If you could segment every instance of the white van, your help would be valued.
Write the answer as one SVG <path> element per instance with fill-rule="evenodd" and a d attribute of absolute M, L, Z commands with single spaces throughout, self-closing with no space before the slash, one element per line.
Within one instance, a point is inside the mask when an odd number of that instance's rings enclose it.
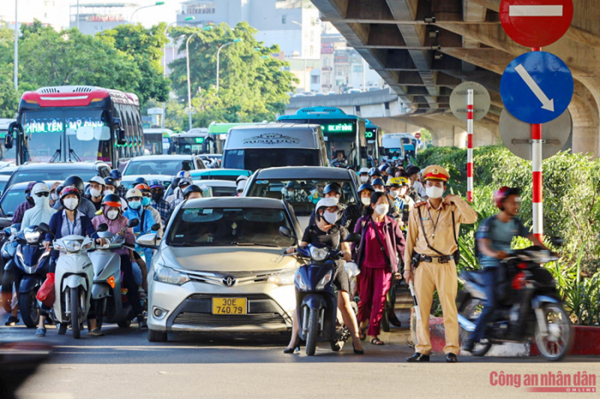
<path fill-rule="evenodd" d="M 286 166 L 329 166 L 324 139 L 320 125 L 312 124 L 269 123 L 250 126 L 237 126 L 230 129 L 224 146 L 222 167 L 255 171 L 264 168 Z"/>

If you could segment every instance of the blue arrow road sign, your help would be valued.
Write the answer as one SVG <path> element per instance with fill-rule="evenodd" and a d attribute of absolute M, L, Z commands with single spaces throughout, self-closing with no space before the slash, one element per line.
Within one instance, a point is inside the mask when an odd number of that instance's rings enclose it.
<path fill-rule="evenodd" d="M 500 91 L 503 102 L 507 110 L 515 117 L 524 122 L 534 124 L 542 124 L 553 120 L 560 116 L 567 108 L 571 101 L 574 90 L 574 84 L 572 75 L 566 64 L 558 57 L 550 53 L 538 51 L 526 53 L 513 60 L 505 70 L 502 76 Z"/>

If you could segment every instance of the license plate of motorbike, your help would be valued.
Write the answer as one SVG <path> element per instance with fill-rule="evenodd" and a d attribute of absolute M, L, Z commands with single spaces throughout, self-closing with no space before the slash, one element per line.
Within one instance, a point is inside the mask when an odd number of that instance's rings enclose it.
<path fill-rule="evenodd" d="M 247 298 L 212 298 L 212 315 L 243 315 L 247 314 Z"/>

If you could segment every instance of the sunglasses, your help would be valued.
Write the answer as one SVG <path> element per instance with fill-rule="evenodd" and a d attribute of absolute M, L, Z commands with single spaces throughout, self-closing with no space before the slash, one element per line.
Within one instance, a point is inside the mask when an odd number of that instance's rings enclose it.
<path fill-rule="evenodd" d="M 40 193 L 34 194 L 38 197 L 48 197 L 49 195 L 49 193 L 47 192 L 42 192 L 44 193 Z"/>

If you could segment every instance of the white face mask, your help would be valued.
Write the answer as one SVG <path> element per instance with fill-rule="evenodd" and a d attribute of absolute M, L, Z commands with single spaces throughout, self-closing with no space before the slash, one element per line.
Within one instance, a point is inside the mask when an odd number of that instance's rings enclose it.
<path fill-rule="evenodd" d="M 32 197 L 34 202 L 37 207 L 48 207 L 50 198 L 42 196 L 43 197 L 38 197 L 37 195 L 33 195 Z"/>
<path fill-rule="evenodd" d="M 91 196 L 95 198 L 101 196 L 102 192 L 101 190 L 97 189 L 91 188 L 90 191 Z"/>
<path fill-rule="evenodd" d="M 120 211 L 112 209 L 114 210 L 109 210 L 106 215 L 109 220 L 115 220 L 118 216 Z"/>
<path fill-rule="evenodd" d="M 371 199 L 367 197 L 363 197 L 362 199 L 361 197 L 361 201 L 363 205 L 368 206 L 371 204 Z"/>
<path fill-rule="evenodd" d="M 367 176 L 360 176 L 360 179 L 362 183 L 365 183 L 369 181 L 369 177 Z"/>
<path fill-rule="evenodd" d="M 105 190 L 103 193 L 104 196 L 112 194 L 114 194 L 114 191 L 112 190 Z"/>
<path fill-rule="evenodd" d="M 426 188 L 426 193 L 427 197 L 435 199 L 443 197 L 444 189 L 439 187 L 433 186 L 429 186 L 427 187 Z"/>
<path fill-rule="evenodd" d="M 76 209 L 78 205 L 79 201 L 77 198 L 67 198 L 63 200 L 63 204 L 67 209 L 72 211 Z"/>
<path fill-rule="evenodd" d="M 323 215 L 324 220 L 328 223 L 330 224 L 334 224 L 337 222 L 338 214 L 337 212 L 331 212 L 325 211 Z"/>
<path fill-rule="evenodd" d="M 51 193 L 50 196 L 50 198 L 54 201 L 58 200 L 58 195 L 55 193 Z"/>
<path fill-rule="evenodd" d="M 397 198 L 399 194 L 400 193 L 396 190 L 392 190 L 394 191 L 390 191 L 390 196 L 394 198 Z"/>
<path fill-rule="evenodd" d="M 389 209 L 389 205 L 387 204 L 380 204 L 375 207 L 375 212 L 380 215 L 385 215 L 388 213 Z"/>

